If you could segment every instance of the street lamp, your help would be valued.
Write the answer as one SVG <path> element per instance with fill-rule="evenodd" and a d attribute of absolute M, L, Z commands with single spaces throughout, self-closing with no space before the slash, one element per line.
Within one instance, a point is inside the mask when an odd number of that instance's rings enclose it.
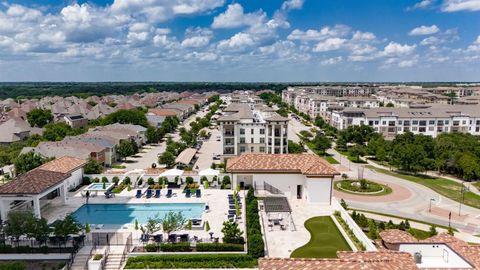
<path fill-rule="evenodd" d="M 461 207 L 463 202 L 464 204 L 464 198 L 465 190 L 464 181 L 462 181 L 462 186 L 461 191 L 462 199 L 459 203 L 459 214 L 457 215 L 461 216 Z"/>
<path fill-rule="evenodd" d="M 435 200 L 434 198 L 431 198 L 429 204 L 430 202 L 429 207 L 429 212 L 431 212 L 432 201 L 436 201 Z"/>

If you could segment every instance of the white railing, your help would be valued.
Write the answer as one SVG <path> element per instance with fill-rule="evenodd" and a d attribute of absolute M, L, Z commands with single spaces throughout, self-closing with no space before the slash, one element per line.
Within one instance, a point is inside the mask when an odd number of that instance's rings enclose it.
<path fill-rule="evenodd" d="M 359 241 L 365 246 L 367 252 L 368 251 L 377 251 L 377 250 L 372 241 L 366 235 L 351 217 L 348 212 L 344 209 L 336 199 L 337 198 L 332 198 L 332 207 L 334 211 L 339 211 L 343 220 L 345 221 Z"/>

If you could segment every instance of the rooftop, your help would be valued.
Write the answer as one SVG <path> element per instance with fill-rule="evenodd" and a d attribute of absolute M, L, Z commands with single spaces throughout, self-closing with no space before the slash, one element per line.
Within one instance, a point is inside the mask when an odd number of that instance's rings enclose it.
<path fill-rule="evenodd" d="M 240 156 L 232 158 L 228 160 L 226 170 L 229 172 L 271 172 L 294 173 L 300 173 L 309 176 L 331 176 L 339 174 L 334 167 L 330 165 L 327 161 L 313 154 L 244 154 Z"/>
<path fill-rule="evenodd" d="M 49 171 L 41 168 L 37 168 L 25 173 L 18 176 L 13 180 L 1 186 L 0 187 L 0 194 L 21 195 L 30 195 L 39 194 L 52 187 L 60 183 L 72 174 L 53 171 Z"/>
<path fill-rule="evenodd" d="M 84 166 L 87 162 L 85 160 L 69 156 L 64 156 L 57 159 L 55 159 L 49 162 L 44 164 L 37 168 L 44 170 L 63 173 L 67 174 L 79 168 Z"/>

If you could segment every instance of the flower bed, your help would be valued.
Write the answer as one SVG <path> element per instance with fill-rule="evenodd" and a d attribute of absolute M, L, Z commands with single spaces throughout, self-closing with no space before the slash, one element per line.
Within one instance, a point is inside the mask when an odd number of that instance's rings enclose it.
<path fill-rule="evenodd" d="M 144 247 L 136 247 L 134 252 L 160 252 L 158 251 L 165 252 L 194 252 L 192 251 L 201 252 L 240 252 L 244 251 L 244 245 L 240 244 L 218 243 L 197 243 L 195 248 L 191 247 L 190 243 L 186 242 L 187 243 L 174 243 L 176 244 L 167 243 L 158 245 L 156 244 L 149 244 Z"/>
<path fill-rule="evenodd" d="M 371 181 L 365 180 L 353 181 L 355 180 L 343 180 L 335 182 L 334 186 L 336 190 L 342 191 L 344 192 L 357 194 L 364 195 L 383 195 L 390 194 L 393 190 L 388 186 Z"/>
<path fill-rule="evenodd" d="M 173 255 L 150 255 L 131 257 L 128 260 L 125 269 L 177 269 L 182 268 L 186 269 L 205 268 L 253 268 L 257 266 L 257 259 L 248 255 L 234 254 L 185 254 L 187 255 L 179 254 Z"/>

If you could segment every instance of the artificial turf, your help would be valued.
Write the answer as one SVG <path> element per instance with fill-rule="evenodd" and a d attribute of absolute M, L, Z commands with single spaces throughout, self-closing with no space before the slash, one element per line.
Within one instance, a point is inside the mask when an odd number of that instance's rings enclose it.
<path fill-rule="evenodd" d="M 351 251 L 351 249 L 339 230 L 330 216 L 320 216 L 318 217 L 310 218 L 305 222 L 305 226 L 311 235 L 310 241 L 303 246 L 293 251 L 291 255 L 292 258 L 336 258 L 336 251 Z"/>

